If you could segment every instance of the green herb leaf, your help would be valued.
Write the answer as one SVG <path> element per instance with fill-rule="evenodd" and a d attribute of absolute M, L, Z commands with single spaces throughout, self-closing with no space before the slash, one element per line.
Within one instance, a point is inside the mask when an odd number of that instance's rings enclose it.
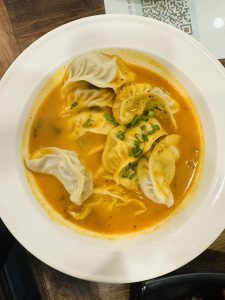
<path fill-rule="evenodd" d="M 139 148 L 140 149 L 136 148 L 132 150 L 133 152 L 133 156 L 136 157 L 140 156 L 142 154 L 143 150 Z"/>
<path fill-rule="evenodd" d="M 152 128 L 154 132 L 160 130 L 160 126 L 158 124 L 154 124 L 153 123 Z"/>
<path fill-rule="evenodd" d="M 147 114 L 148 117 L 153 117 L 155 114 L 153 110 L 149 110 Z"/>
<path fill-rule="evenodd" d="M 140 143 L 138 140 L 134 140 L 134 146 L 139 147 Z"/>
<path fill-rule="evenodd" d="M 137 157 L 141 155 L 143 151 L 139 146 L 134 146 L 131 151 L 131 155 L 135 157 Z"/>
<path fill-rule="evenodd" d="M 125 168 L 122 173 L 122 177 L 124 178 L 127 178 L 129 175 L 129 170 Z"/>
<path fill-rule="evenodd" d="M 155 133 L 156 131 L 160 130 L 160 126 L 157 124 L 153 124 L 152 126 L 152 130 L 147 132 L 147 135 L 151 135 Z"/>
<path fill-rule="evenodd" d="M 72 103 L 70 107 L 72 109 L 78 105 L 78 102 L 76 101 Z"/>
<path fill-rule="evenodd" d="M 131 162 L 133 163 L 129 163 L 129 168 L 132 170 L 136 170 L 137 168 L 137 162 Z"/>
<path fill-rule="evenodd" d="M 146 142 L 148 141 L 148 135 L 146 134 L 142 134 L 143 141 Z"/>
<path fill-rule="evenodd" d="M 137 169 L 137 162 L 133 162 L 129 163 L 125 168 L 124 167 L 121 173 L 121 176 L 124 178 L 129 178 L 131 180 L 135 177 Z"/>
<path fill-rule="evenodd" d="M 131 180 L 135 177 L 136 173 L 135 171 L 133 174 L 132 172 L 131 176 L 130 174 L 128 178 Z"/>
<path fill-rule="evenodd" d="M 92 126 L 94 122 L 93 120 L 89 118 L 90 119 L 88 119 L 83 123 L 83 127 L 88 128 L 88 127 L 92 127 Z"/>
<path fill-rule="evenodd" d="M 125 132 L 119 131 L 117 134 L 117 138 L 123 141 L 125 138 Z"/>
<path fill-rule="evenodd" d="M 133 127 L 134 127 L 138 126 L 141 120 L 142 120 L 142 116 L 135 115 L 131 122 L 127 124 L 127 126 L 128 128 Z"/>
<path fill-rule="evenodd" d="M 105 112 L 104 116 L 106 119 L 114 125 L 118 125 L 118 124 L 115 119 L 113 115 L 106 113 Z"/>

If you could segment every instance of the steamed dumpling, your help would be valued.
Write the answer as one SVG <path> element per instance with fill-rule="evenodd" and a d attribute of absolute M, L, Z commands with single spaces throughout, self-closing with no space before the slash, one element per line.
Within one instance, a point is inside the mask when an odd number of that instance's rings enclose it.
<path fill-rule="evenodd" d="M 102 162 L 105 169 L 107 171 L 112 174 L 113 174 L 119 169 L 121 165 L 125 164 L 125 165 L 129 163 L 130 162 L 134 161 L 134 158 L 129 156 L 129 151 L 128 146 L 125 142 L 118 138 L 119 134 L 122 134 L 126 132 L 126 127 L 122 125 L 119 125 L 109 131 L 107 138 L 106 144 L 103 153 L 102 158 Z"/>
<path fill-rule="evenodd" d="M 63 105 L 62 114 L 72 114 L 81 110 L 85 108 L 95 107 L 100 108 L 108 107 L 112 107 L 113 98 L 115 97 L 115 93 L 112 89 L 104 88 L 97 88 L 84 81 L 78 84 L 75 88 L 66 95 L 66 103 L 67 104 Z"/>
<path fill-rule="evenodd" d="M 176 122 L 174 118 L 174 114 L 179 110 L 179 105 L 174 99 L 164 92 L 158 87 L 152 88 L 150 84 L 142 83 L 132 83 L 123 86 L 118 92 L 116 96 L 115 100 L 113 104 L 113 111 L 115 118 L 119 124 L 127 124 L 131 122 L 135 115 L 143 115 L 144 111 L 152 109 L 156 112 L 156 115 L 161 112 L 165 112 L 169 117 L 174 127 L 176 128 Z"/>
<path fill-rule="evenodd" d="M 154 190 L 153 184 L 151 180 L 149 169 L 148 159 L 145 156 L 138 161 L 137 171 L 137 175 L 140 187 L 145 196 L 151 200 L 157 203 L 159 203 L 158 200 L 155 195 Z"/>
<path fill-rule="evenodd" d="M 129 164 L 134 162 L 138 160 L 142 155 L 151 149 L 153 143 L 160 137 L 166 134 L 165 130 L 161 126 L 157 120 L 153 118 L 147 121 L 141 121 L 138 126 L 131 128 L 127 128 L 126 126 L 122 125 L 117 126 L 111 130 L 108 135 L 105 147 L 103 153 L 102 160 L 104 168 L 110 173 L 114 174 L 114 177 L 117 182 L 123 183 L 125 177 L 129 179 L 130 173 L 126 176 L 124 175 L 125 171 L 124 168 L 126 169 Z"/>
<path fill-rule="evenodd" d="M 169 117 L 175 129 L 177 128 L 176 122 L 174 116 L 179 110 L 179 104 L 168 94 L 159 88 L 158 87 L 154 87 L 156 88 L 153 88 L 150 94 L 150 99 L 152 100 L 148 103 L 147 108 L 148 109 L 153 109 L 156 107 L 157 107 L 156 114 L 157 117 L 157 112 L 160 113 L 160 108 L 161 110 L 161 111 L 165 111 Z"/>
<path fill-rule="evenodd" d="M 115 118 L 119 124 L 127 124 L 131 122 L 135 115 L 142 115 L 145 110 L 146 110 L 147 100 L 150 94 L 152 87 L 150 84 L 144 83 L 133 83 L 125 85 L 120 89 L 118 90 L 113 106 L 113 113 L 115 117 Z"/>
<path fill-rule="evenodd" d="M 178 159 L 180 155 L 179 151 L 177 147 L 180 139 L 179 135 L 171 134 L 160 141 L 154 148 L 150 154 L 149 160 L 145 157 L 141 159 L 138 163 L 137 170 L 137 174 L 139 182 L 141 189 L 147 198 L 159 204 L 163 204 L 170 208 L 174 203 L 174 198 L 170 186 L 175 174 L 175 164 Z"/>
<path fill-rule="evenodd" d="M 82 205 L 85 200 L 92 194 L 93 188 L 93 181 L 92 174 L 82 165 L 77 156 L 75 152 L 57 148 L 53 147 L 49 147 L 47 148 L 43 148 L 35 153 L 34 157 L 30 159 L 26 156 L 25 161 L 27 168 L 35 172 L 37 172 L 55 176 L 63 185 L 70 195 L 70 200 L 78 205 Z"/>
<path fill-rule="evenodd" d="M 71 134 L 71 138 L 73 139 L 77 139 L 84 135 L 86 132 L 90 132 L 94 133 L 107 135 L 110 130 L 115 126 L 112 122 L 108 120 L 108 116 L 111 116 L 107 112 L 102 110 L 103 111 L 83 111 L 69 118 L 69 123 Z"/>
<path fill-rule="evenodd" d="M 63 92 L 70 90 L 76 82 L 82 81 L 86 81 L 97 87 L 104 88 L 111 88 L 115 91 L 123 85 L 134 80 L 134 73 L 129 69 L 127 65 L 119 56 L 115 55 L 111 55 L 100 53 L 90 53 L 81 56 L 73 60 L 69 66 L 66 72 L 65 82 L 63 88 Z"/>

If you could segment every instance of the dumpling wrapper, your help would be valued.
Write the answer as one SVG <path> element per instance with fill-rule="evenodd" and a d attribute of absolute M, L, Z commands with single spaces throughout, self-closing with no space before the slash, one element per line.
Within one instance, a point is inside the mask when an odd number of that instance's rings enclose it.
<path fill-rule="evenodd" d="M 91 201 L 88 201 L 86 205 L 83 208 L 83 209 L 77 212 L 75 211 L 69 211 L 69 213 L 74 219 L 78 220 L 82 220 L 86 218 L 91 212 L 93 208 L 101 204 L 104 204 L 109 212 L 114 208 L 130 206 L 133 206 L 135 210 L 134 216 L 139 215 L 145 212 L 147 208 L 143 201 L 138 199 L 134 196 L 129 193 L 120 185 L 115 186 L 115 182 L 109 182 L 98 187 L 95 187 Z M 109 195 L 112 198 L 109 202 Z"/>
<path fill-rule="evenodd" d="M 180 140 L 180 136 L 175 134 L 171 134 L 160 141 L 154 148 L 150 154 L 149 160 L 145 157 L 141 159 L 138 163 L 137 170 L 137 174 L 139 182 L 141 189 L 147 198 L 159 204 L 165 204 L 169 209 L 174 203 L 174 198 L 170 186 L 174 177 L 176 168 L 175 163 L 179 159 L 180 155 L 179 151 L 177 146 Z"/>
<path fill-rule="evenodd" d="M 69 118 L 69 121 L 68 121 L 71 133 L 71 138 L 73 139 L 77 139 L 81 137 L 87 132 L 91 132 L 93 133 L 107 135 L 110 130 L 114 127 L 116 126 L 109 121 L 108 121 L 105 115 L 107 112 L 103 110 L 101 111 L 83 111 Z"/>
<path fill-rule="evenodd" d="M 125 187 L 129 190 L 131 190 L 135 192 L 139 192 L 140 191 L 138 177 L 137 179 L 137 175 L 135 175 L 132 179 L 124 178 L 120 175 L 118 176 L 117 174 L 116 179 L 116 181 L 120 184 Z"/>
<path fill-rule="evenodd" d="M 151 180 L 149 169 L 148 159 L 145 156 L 138 161 L 137 171 L 137 175 L 140 187 L 145 196 L 149 199 L 156 203 L 160 204 L 155 194 L 153 184 Z"/>
<path fill-rule="evenodd" d="M 82 205 L 85 200 L 92 194 L 93 188 L 93 180 L 91 172 L 86 169 L 81 163 L 78 158 L 75 152 L 57 148 L 55 147 L 47 147 L 37 151 L 32 159 L 25 157 L 26 167 L 32 171 L 46 174 L 51 175 L 57 178 L 63 185 L 70 195 L 70 200 L 77 205 Z"/>
<path fill-rule="evenodd" d="M 162 107 L 168 115 L 175 129 L 177 129 L 177 125 L 174 116 L 179 110 L 179 104 L 168 94 L 159 88 L 158 87 L 154 87 L 156 88 L 153 88 L 150 94 L 150 98 L 152 99 L 147 106 L 147 109 L 152 109 L 156 106 Z"/>
<path fill-rule="evenodd" d="M 127 65 L 119 56 L 115 55 L 111 55 L 100 53 L 89 53 L 76 58 L 72 62 L 68 67 L 66 73 L 65 82 L 61 93 L 65 93 L 72 88 L 75 83 L 81 81 L 86 81 L 97 87 L 102 88 L 111 88 L 115 91 L 123 85 L 129 82 L 134 81 L 134 74 Z"/>
<path fill-rule="evenodd" d="M 109 131 L 102 157 L 102 161 L 103 165 L 107 172 L 114 174 L 114 178 L 116 182 L 121 184 L 125 186 L 129 185 L 128 179 L 122 177 L 121 172 L 128 164 L 136 161 L 141 157 L 136 157 L 132 156 L 132 148 L 134 147 L 134 143 L 137 138 L 137 136 L 141 136 L 144 132 L 152 131 L 152 125 L 158 125 L 159 129 L 152 134 L 148 136 L 148 140 L 142 144 L 142 155 L 151 149 L 154 142 L 160 137 L 166 134 L 166 132 L 155 118 L 151 118 L 148 122 L 142 121 L 140 122 L 139 126 L 127 129 L 126 126 L 122 125 L 117 126 Z M 125 137 L 123 141 L 118 138 L 118 132 L 125 132 Z M 135 190 L 138 185 L 133 181 Z M 141 128 L 145 125 L 145 131 Z"/>
<path fill-rule="evenodd" d="M 170 96 L 158 87 L 151 88 L 153 87 L 149 84 L 145 83 L 131 83 L 123 86 L 118 92 L 115 99 L 113 105 L 113 113 L 117 122 L 120 124 L 127 124 L 131 122 L 135 115 L 143 115 L 144 111 L 152 109 L 154 110 L 156 106 L 161 107 L 168 115 L 175 129 L 176 127 L 176 122 L 174 118 L 174 114 L 178 112 L 179 108 L 179 104 Z"/>
<path fill-rule="evenodd" d="M 129 152 L 127 144 L 122 141 L 118 139 L 117 134 L 120 132 L 124 132 L 126 131 L 126 127 L 122 125 L 120 125 L 115 127 L 109 131 L 104 149 L 102 157 L 102 162 L 105 169 L 105 170 L 111 174 L 114 174 L 120 167 L 122 165 L 125 163 L 125 165 L 133 161 L 133 157 L 129 157 Z"/>
<path fill-rule="evenodd" d="M 151 85 L 147 83 L 131 83 L 125 85 L 117 91 L 117 94 L 115 100 L 113 104 L 113 113 L 115 118 L 119 124 L 127 124 L 131 122 L 135 115 L 142 115 L 145 110 L 146 110 L 147 100 L 149 96 L 152 89 Z"/>
<path fill-rule="evenodd" d="M 115 96 L 115 92 L 111 89 L 105 88 L 97 88 L 84 81 L 79 83 L 75 86 L 73 90 L 66 95 L 66 103 L 63 107 L 61 113 L 63 115 L 72 114 L 76 113 L 81 110 L 86 108 L 95 107 L 101 108 L 108 107 L 112 107 L 113 100 Z"/>

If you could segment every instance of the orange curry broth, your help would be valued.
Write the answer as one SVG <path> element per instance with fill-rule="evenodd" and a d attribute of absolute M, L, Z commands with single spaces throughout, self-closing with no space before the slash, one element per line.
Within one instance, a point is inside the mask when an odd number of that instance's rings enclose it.
<path fill-rule="evenodd" d="M 130 64 L 130 68 L 137 74 L 136 82 L 147 82 L 159 87 L 170 93 L 173 98 L 180 104 L 180 110 L 175 116 L 178 128 L 177 132 L 181 137 L 180 150 L 181 154 L 180 158 L 176 164 L 176 173 L 173 181 L 171 187 L 175 200 L 175 204 L 169 209 L 164 205 L 160 205 L 156 204 L 145 197 L 139 197 L 146 205 L 147 211 L 139 215 L 135 215 L 138 206 L 130 204 L 126 206 L 116 207 L 109 211 L 104 203 L 94 207 L 91 213 L 83 220 L 74 220 L 68 213 L 68 208 L 81 209 L 69 200 L 69 195 L 63 186 L 57 179 L 52 176 L 38 173 L 33 173 L 34 178 L 37 185 L 42 194 L 52 207 L 58 211 L 63 217 L 81 227 L 91 231 L 106 234 L 125 234 L 140 231 L 150 227 L 160 222 L 173 212 L 181 202 L 193 182 L 199 155 L 200 147 L 200 135 L 198 123 L 191 107 L 182 98 L 174 88 L 170 86 L 166 80 L 144 68 Z M 77 142 L 69 137 L 69 132 L 65 119 L 59 116 L 59 111 L 63 101 L 60 97 L 60 91 L 61 85 L 57 85 L 49 94 L 38 110 L 33 121 L 29 142 L 29 150 L 31 154 L 42 147 L 47 147 L 52 146 L 75 151 L 84 165 L 94 173 L 98 169 L 101 164 L 101 159 L 102 151 L 87 157 L 87 152 L 102 143 L 106 140 L 106 136 L 92 133 L 88 133 Z M 174 132 L 169 121 L 164 119 L 159 121 L 169 134 Z M 87 200 L 92 202 L 92 196 Z"/>

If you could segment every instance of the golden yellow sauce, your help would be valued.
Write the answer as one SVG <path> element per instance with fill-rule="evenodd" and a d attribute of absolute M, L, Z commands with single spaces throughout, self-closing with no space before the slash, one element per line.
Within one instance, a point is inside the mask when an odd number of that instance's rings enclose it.
<path fill-rule="evenodd" d="M 166 80 L 144 68 L 130 64 L 130 68 L 137 74 L 137 81 L 150 83 L 161 88 L 169 93 L 180 105 L 180 110 L 175 116 L 178 128 L 177 132 L 181 137 L 180 150 L 181 154 L 180 158 L 176 164 L 176 173 L 173 181 L 171 187 L 175 200 L 175 204 L 169 209 L 164 205 L 159 205 L 142 196 L 133 195 L 143 201 L 147 208 L 147 211 L 138 215 L 135 214 L 139 208 L 135 204 L 131 204 L 124 206 L 116 207 L 110 210 L 104 201 L 99 205 L 94 207 L 90 214 L 83 220 L 74 220 L 68 213 L 68 209 L 81 209 L 69 200 L 69 195 L 60 182 L 52 176 L 37 173 L 33 173 L 36 184 L 48 203 L 66 219 L 82 228 L 95 232 L 110 235 L 126 234 L 141 231 L 154 225 L 162 221 L 176 209 L 185 197 L 187 193 L 194 181 L 200 153 L 204 149 L 201 149 L 201 135 L 198 121 L 193 109 L 181 96 Z M 87 155 L 88 152 L 106 141 L 106 136 L 92 133 L 88 133 L 77 141 L 71 139 L 70 133 L 67 124 L 66 119 L 59 114 L 63 101 L 60 97 L 60 92 L 61 84 L 58 84 L 49 94 L 43 102 L 36 114 L 31 129 L 29 141 L 29 150 L 31 154 L 42 147 L 47 147 L 52 146 L 75 151 L 83 164 L 94 173 L 101 166 L 101 161 L 102 151 L 92 155 Z M 159 119 L 159 121 L 169 134 L 174 131 L 168 119 Z M 100 177 L 98 181 L 103 182 L 108 180 Z M 87 202 L 91 202 L 96 195 L 90 197 Z M 112 200 L 108 195 L 108 201 Z M 130 190 L 126 192 L 133 194 Z"/>

